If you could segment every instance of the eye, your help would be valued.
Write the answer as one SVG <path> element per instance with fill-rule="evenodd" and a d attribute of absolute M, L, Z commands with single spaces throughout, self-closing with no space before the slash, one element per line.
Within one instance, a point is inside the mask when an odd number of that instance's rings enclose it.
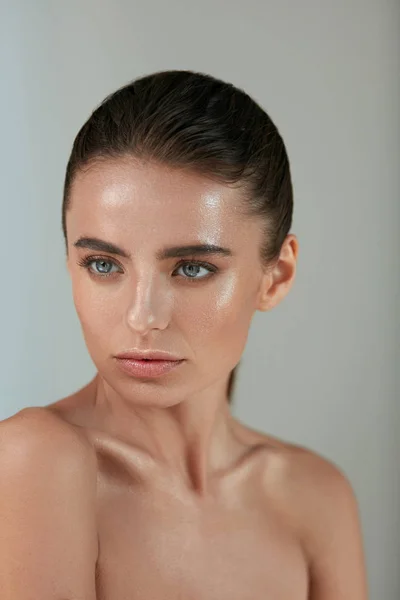
<path fill-rule="evenodd" d="M 207 279 L 217 272 L 218 268 L 211 264 L 200 261 L 181 261 L 178 265 L 173 274 L 173 276 L 178 275 L 184 279 L 190 281 L 195 281 Z M 79 261 L 78 265 L 85 269 L 93 276 L 99 278 L 105 278 L 123 272 L 120 266 L 115 261 L 102 257 L 88 256 Z M 205 274 L 198 276 L 202 269 Z M 177 272 L 183 270 L 183 275 Z"/>
<path fill-rule="evenodd" d="M 120 268 L 114 261 L 99 257 L 99 258 L 90 256 L 85 258 L 77 263 L 95 276 L 102 277 L 108 277 L 112 275 L 116 272 L 120 272 Z M 92 265 L 96 265 L 95 269 L 92 268 Z M 111 270 L 115 266 L 116 271 Z"/>
<path fill-rule="evenodd" d="M 194 280 L 205 279 L 211 276 L 217 271 L 216 267 L 210 264 L 197 261 L 184 261 L 178 265 L 178 267 L 174 273 L 175 273 L 181 269 L 184 273 L 183 278 L 190 280 Z M 202 269 L 206 271 L 205 275 L 198 277 L 197 276 Z"/>

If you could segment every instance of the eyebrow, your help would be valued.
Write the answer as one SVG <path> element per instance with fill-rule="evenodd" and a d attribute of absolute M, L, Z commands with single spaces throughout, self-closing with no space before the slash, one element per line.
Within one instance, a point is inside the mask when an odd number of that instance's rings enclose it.
<path fill-rule="evenodd" d="M 160 250 L 156 253 L 157 260 L 164 260 L 170 258 L 176 258 L 197 255 L 207 255 L 234 256 L 231 249 L 211 244 L 191 244 L 193 245 L 167 247 Z M 131 255 L 124 249 L 112 243 L 97 238 L 87 237 L 81 237 L 74 243 L 74 247 L 90 249 L 96 251 L 109 253 L 130 259 Z"/>

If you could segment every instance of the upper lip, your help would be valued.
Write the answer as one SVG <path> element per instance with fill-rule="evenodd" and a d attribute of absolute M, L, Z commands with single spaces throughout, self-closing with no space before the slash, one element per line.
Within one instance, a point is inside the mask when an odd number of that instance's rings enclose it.
<path fill-rule="evenodd" d="M 141 360 L 145 359 L 154 360 L 161 360 L 174 361 L 181 360 L 181 358 L 170 353 L 165 351 L 153 350 L 142 350 L 140 351 L 132 350 L 130 351 L 124 352 L 117 355 L 116 358 L 126 359 Z"/>

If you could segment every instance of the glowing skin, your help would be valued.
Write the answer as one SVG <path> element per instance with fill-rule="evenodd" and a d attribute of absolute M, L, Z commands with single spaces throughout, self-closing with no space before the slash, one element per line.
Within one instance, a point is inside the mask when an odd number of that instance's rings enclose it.
<path fill-rule="evenodd" d="M 232 416 L 225 396 L 229 371 L 240 361 L 254 312 L 272 309 L 286 295 L 294 279 L 298 248 L 296 236 L 287 235 L 278 260 L 266 271 L 259 261 L 262 222 L 243 217 L 240 192 L 191 173 L 127 159 L 101 161 L 80 173 L 73 184 L 70 208 L 67 215 L 68 263 L 76 306 L 86 343 L 98 372 L 88 385 L 65 399 L 13 418 L 0 428 L 2 446 L 12 451 L 0 453 L 0 477 L 5 472 L 7 493 L 0 494 L 0 570 L 13 598 L 31 598 L 105 600 L 367 600 L 356 500 L 344 476 L 332 465 L 313 453 L 250 429 Z M 130 377 L 119 370 L 114 355 L 132 349 L 167 350 L 186 361 L 161 378 L 147 380 Z M 209 243 L 229 250 L 227 255 L 184 256 L 184 260 L 208 262 L 212 270 L 179 264 L 183 257 L 160 258 L 166 248 Z M 89 237 L 123 248 L 126 257 L 88 248 Z M 258 401 L 272 404 L 265 373 L 265 388 Z M 22 447 L 15 460 L 12 448 Z M 302 410 L 294 399 L 293 409 Z"/>
<path fill-rule="evenodd" d="M 140 443 L 152 454 L 157 454 L 190 472 L 191 485 L 201 493 L 206 493 L 208 470 L 226 463 L 226 454 L 231 457 L 236 443 L 229 430 L 231 419 L 224 396 L 229 372 L 239 361 L 245 345 L 251 320 L 256 310 L 273 306 L 287 290 L 294 276 L 297 247 L 295 236 L 288 238 L 282 263 L 274 274 L 265 272 L 258 257 L 262 239 L 260 220 L 244 219 L 238 191 L 196 175 L 158 165 L 140 163 L 130 159 L 101 162 L 77 176 L 72 189 L 71 206 L 67 216 L 68 246 L 68 267 L 72 281 L 74 299 L 88 349 L 99 373 L 97 394 L 94 412 L 99 420 L 107 422 L 107 428 L 128 441 L 138 443 L 136 421 L 141 421 Z M 133 379 L 120 372 L 112 356 L 132 348 L 166 350 L 186 360 L 179 368 L 160 379 L 148 381 Z M 233 256 L 186 256 L 185 260 L 200 260 L 210 264 L 217 272 L 210 272 L 203 266 L 192 280 L 183 266 L 177 268 L 180 259 L 157 260 L 157 253 L 167 247 L 212 243 L 230 250 Z M 99 239 L 115 244 L 130 255 L 130 259 L 74 246 L 81 237 Z M 89 256 L 113 262 L 109 265 L 92 264 L 90 270 L 112 269 L 110 278 L 92 274 L 78 263 Z M 276 283 L 273 293 L 269 289 L 274 279 Z M 142 430 L 146 423 L 146 435 Z"/>

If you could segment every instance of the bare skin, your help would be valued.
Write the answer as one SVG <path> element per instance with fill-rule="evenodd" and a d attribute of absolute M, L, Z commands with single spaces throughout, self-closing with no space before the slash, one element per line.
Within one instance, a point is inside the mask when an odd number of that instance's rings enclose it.
<path fill-rule="evenodd" d="M 278 262 L 266 270 L 257 257 L 262 238 L 260 223 L 241 216 L 238 191 L 192 174 L 127 159 L 104 162 L 81 173 L 75 181 L 68 218 L 68 268 L 72 280 L 74 300 L 88 349 L 98 371 L 94 379 L 81 390 L 44 408 L 28 408 L 0 424 L 0 484 L 6 491 L 0 500 L 1 528 L 4 534 L 0 546 L 0 578 L 7 600 L 49 599 L 96 600 L 367 600 L 365 571 L 357 504 L 348 481 L 334 465 L 313 453 L 248 428 L 232 416 L 225 396 L 228 374 L 241 358 L 253 312 L 270 310 L 284 298 L 294 281 L 298 244 L 293 234 L 286 238 Z M 136 379 L 119 370 L 115 355 L 130 348 L 168 350 L 185 360 L 177 369 L 155 380 Z M 206 243 L 231 248 L 232 256 L 189 255 L 188 262 L 200 260 L 218 267 L 218 273 L 194 283 L 185 273 L 176 277 L 177 258 L 157 259 L 160 248 Z M 73 245 L 81 237 L 105 240 L 125 250 L 125 257 Z M 107 278 L 77 264 L 86 257 L 113 263 L 115 271 Z"/>

